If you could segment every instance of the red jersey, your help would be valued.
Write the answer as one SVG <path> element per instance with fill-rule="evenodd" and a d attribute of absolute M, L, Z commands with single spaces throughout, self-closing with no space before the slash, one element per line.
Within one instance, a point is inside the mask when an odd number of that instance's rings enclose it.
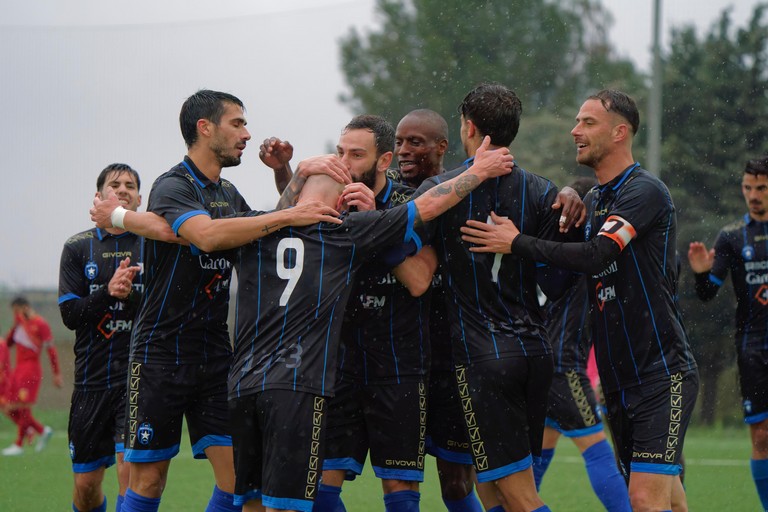
<path fill-rule="evenodd" d="M 39 314 L 27 319 L 20 316 L 15 317 L 15 323 L 6 337 L 8 346 L 16 345 L 16 368 L 29 364 L 39 365 L 43 348 L 47 350 L 54 375 L 59 375 L 59 366 L 57 352 L 53 343 L 53 338 L 49 324 Z"/>

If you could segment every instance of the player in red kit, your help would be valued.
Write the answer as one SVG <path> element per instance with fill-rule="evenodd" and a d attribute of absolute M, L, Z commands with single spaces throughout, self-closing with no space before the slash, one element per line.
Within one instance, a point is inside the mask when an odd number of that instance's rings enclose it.
<path fill-rule="evenodd" d="M 2 455 L 22 455 L 24 438 L 39 435 L 35 448 L 37 452 L 44 449 L 52 434 L 52 429 L 39 423 L 32 415 L 31 408 L 36 401 L 42 378 L 42 368 L 40 362 L 40 357 L 44 349 L 48 352 L 53 374 L 54 384 L 58 387 L 62 387 L 62 381 L 57 352 L 54 345 L 50 327 L 46 321 L 33 310 L 28 300 L 24 297 L 16 297 L 11 304 L 14 316 L 14 324 L 6 336 L 6 342 L 9 348 L 16 347 L 16 363 L 7 386 L 4 409 L 18 428 L 17 440 L 12 445 L 2 450 Z"/>

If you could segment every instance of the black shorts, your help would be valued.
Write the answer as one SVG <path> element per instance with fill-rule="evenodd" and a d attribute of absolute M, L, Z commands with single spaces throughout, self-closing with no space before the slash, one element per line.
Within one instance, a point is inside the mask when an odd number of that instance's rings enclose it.
<path fill-rule="evenodd" d="M 236 482 L 235 487 L 235 505 L 241 505 L 253 499 L 261 499 L 265 507 L 311 512 L 322 470 L 323 444 L 326 409 L 326 398 L 308 393 L 284 390 L 269 390 L 255 394 L 231 399 L 229 404 L 233 441 Z"/>
<path fill-rule="evenodd" d="M 124 451 L 125 411 L 126 388 L 122 385 L 108 390 L 96 391 L 83 391 L 75 389 L 72 394 L 68 426 L 69 448 L 74 473 L 88 473 L 103 467 L 109 467 L 115 463 L 115 454 Z"/>
<path fill-rule="evenodd" d="M 647 473 L 671 475 L 679 475 L 682 469 L 680 462 L 683 450 L 684 437 L 695 406 L 699 385 L 698 374 L 696 370 L 674 373 L 671 377 L 646 383 L 623 390 L 605 394 L 608 418 L 614 438 L 616 452 L 626 474 L 633 471 Z"/>
<path fill-rule="evenodd" d="M 512 357 L 456 366 L 455 372 L 457 384 L 478 482 L 494 481 L 509 475 L 525 470 L 532 465 L 532 455 L 539 456 L 541 451 L 547 403 L 547 395 L 553 372 L 553 361 L 551 355 L 530 357 Z"/>
<path fill-rule="evenodd" d="M 458 395 L 454 372 L 434 372 L 430 374 L 429 383 L 426 448 L 427 453 L 439 459 L 458 464 L 469 465 L 473 463 L 463 415 Z"/>
<path fill-rule="evenodd" d="M 585 371 L 578 371 L 571 369 L 563 373 L 554 373 L 549 392 L 546 426 L 554 428 L 567 437 L 581 437 L 602 431 L 603 427 L 598 412 L 598 408 L 594 391 Z"/>
<path fill-rule="evenodd" d="M 768 350 L 748 348 L 740 352 L 737 357 L 743 403 L 743 411 L 746 424 L 756 424 L 768 419 Z"/>
<path fill-rule="evenodd" d="M 211 446 L 231 446 L 227 400 L 227 375 L 231 358 L 220 358 L 205 364 L 169 365 L 129 362 L 128 395 L 126 421 L 126 441 L 125 460 L 129 462 L 153 462 L 171 459 L 178 453 L 182 430 L 182 418 L 186 419 L 194 457 L 200 459 L 206 458 L 204 450 Z"/>
<path fill-rule="evenodd" d="M 423 482 L 427 407 L 426 384 L 422 381 L 407 381 L 396 384 L 360 384 L 346 381 L 336 386 L 336 395 L 329 401 L 328 424 L 326 436 L 326 454 L 323 470 L 346 470 L 348 480 L 361 474 L 367 453 L 370 451 L 371 464 L 377 477 L 383 479 Z"/>

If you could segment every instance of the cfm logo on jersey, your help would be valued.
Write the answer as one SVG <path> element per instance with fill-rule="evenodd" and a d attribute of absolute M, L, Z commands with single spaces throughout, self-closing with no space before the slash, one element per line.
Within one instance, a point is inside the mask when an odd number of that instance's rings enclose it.
<path fill-rule="evenodd" d="M 360 303 L 364 309 L 380 309 L 384 307 L 386 302 L 386 296 L 380 296 L 368 295 L 360 294 L 359 299 Z"/>
<path fill-rule="evenodd" d="M 137 432 L 138 439 L 139 443 L 146 446 L 150 443 L 153 438 L 154 434 L 154 430 L 150 423 L 145 422 L 140 425 Z"/>
<path fill-rule="evenodd" d="M 85 277 L 89 280 L 94 280 L 98 275 L 98 267 L 93 261 L 89 261 L 84 267 L 84 271 Z"/>
<path fill-rule="evenodd" d="M 601 313 L 604 308 L 605 303 L 616 299 L 616 292 L 614 286 L 610 286 L 604 287 L 602 282 L 598 282 L 595 290 L 598 307 Z"/>

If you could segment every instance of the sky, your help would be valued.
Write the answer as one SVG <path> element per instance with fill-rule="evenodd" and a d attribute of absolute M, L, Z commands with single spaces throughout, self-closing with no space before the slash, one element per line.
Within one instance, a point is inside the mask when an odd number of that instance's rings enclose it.
<path fill-rule="evenodd" d="M 224 176 L 235 184 L 254 209 L 271 209 L 278 197 L 270 171 L 258 160 L 258 145 L 265 137 L 279 136 L 295 145 L 294 164 L 306 157 L 327 152 L 352 114 L 337 98 L 347 90 L 340 71 L 338 41 L 353 27 L 363 33 L 377 27 L 373 0 L 218 0 L 133 0 L 127 3 L 104 0 L 36 0 L 28 2 L 0 0 L 0 67 L 3 71 L 0 105 L 5 121 L 0 128 L 0 164 L 9 193 L 0 207 L 0 288 L 14 290 L 56 288 L 61 247 L 69 236 L 92 227 L 88 215 L 98 172 L 111 162 L 126 162 L 140 172 L 145 203 L 154 179 L 180 161 L 186 150 L 178 129 L 178 111 L 185 98 L 202 87 L 230 92 L 244 101 L 252 138 L 239 167 L 225 169 Z M 602 0 L 615 19 L 610 37 L 620 55 L 632 59 L 642 70 L 650 69 L 653 0 Z M 662 0 L 662 47 L 666 44 L 670 27 L 693 23 L 701 33 L 715 21 L 724 7 L 732 6 L 735 25 L 745 24 L 758 0 Z"/>

